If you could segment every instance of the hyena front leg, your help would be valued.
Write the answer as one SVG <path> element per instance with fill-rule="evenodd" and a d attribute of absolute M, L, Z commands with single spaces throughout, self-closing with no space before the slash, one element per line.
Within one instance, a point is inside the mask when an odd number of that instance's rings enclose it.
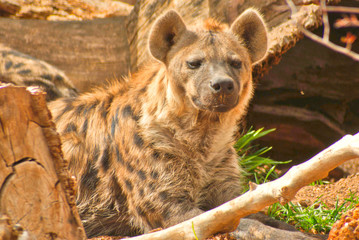
<path fill-rule="evenodd" d="M 233 155 L 222 158 L 220 162 L 215 168 L 214 175 L 210 179 L 207 184 L 205 184 L 201 191 L 200 204 L 200 208 L 206 211 L 214 208 L 237 197 L 242 194 L 242 190 L 241 171 L 237 159 L 237 155 Z"/>

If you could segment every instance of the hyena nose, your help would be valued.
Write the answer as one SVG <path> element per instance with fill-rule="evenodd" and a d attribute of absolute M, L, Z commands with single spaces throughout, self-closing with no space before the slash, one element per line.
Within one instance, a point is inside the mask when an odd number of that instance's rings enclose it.
<path fill-rule="evenodd" d="M 232 79 L 228 78 L 223 78 L 225 79 L 217 79 L 213 81 L 210 82 L 210 86 L 211 90 L 215 93 L 220 93 L 228 95 L 232 93 L 233 93 L 234 89 L 234 84 Z"/>

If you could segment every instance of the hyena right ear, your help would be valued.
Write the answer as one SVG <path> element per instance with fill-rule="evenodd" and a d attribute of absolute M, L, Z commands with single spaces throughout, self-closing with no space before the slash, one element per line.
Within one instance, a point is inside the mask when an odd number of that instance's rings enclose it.
<path fill-rule="evenodd" d="M 248 9 L 242 13 L 233 23 L 230 28 L 233 34 L 237 35 L 245 44 L 249 51 L 252 62 L 253 63 L 260 61 L 266 55 L 268 46 L 268 35 L 264 21 L 261 15 L 256 10 L 252 9 Z"/>
<path fill-rule="evenodd" d="M 171 10 L 166 13 L 157 19 L 152 28 L 149 37 L 149 49 L 152 56 L 161 61 L 165 63 L 166 57 L 168 52 L 171 48 L 178 40 L 181 35 L 186 31 L 186 26 L 181 17 L 175 10 Z"/>

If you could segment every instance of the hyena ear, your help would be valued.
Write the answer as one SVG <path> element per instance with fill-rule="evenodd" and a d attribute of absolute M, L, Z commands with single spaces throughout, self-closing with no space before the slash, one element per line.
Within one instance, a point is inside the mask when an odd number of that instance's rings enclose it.
<path fill-rule="evenodd" d="M 152 28 L 149 37 L 149 49 L 152 56 L 164 63 L 168 52 L 171 48 L 178 40 L 181 35 L 186 31 L 186 26 L 181 17 L 175 10 L 171 10 L 166 13 L 157 19 Z"/>
<path fill-rule="evenodd" d="M 232 24 L 230 28 L 232 33 L 238 36 L 245 44 L 249 51 L 252 62 L 253 63 L 260 61 L 267 53 L 268 43 L 266 26 L 262 17 L 256 10 L 252 9 L 248 9 L 242 13 Z"/>

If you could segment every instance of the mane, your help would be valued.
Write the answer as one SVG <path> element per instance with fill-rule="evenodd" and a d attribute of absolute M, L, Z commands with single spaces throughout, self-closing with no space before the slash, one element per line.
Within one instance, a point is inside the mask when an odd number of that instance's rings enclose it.
<path fill-rule="evenodd" d="M 204 21 L 204 28 L 208 31 L 218 32 L 222 32 L 226 29 L 228 28 L 227 24 L 220 23 L 220 22 L 212 18 L 210 18 Z"/>

